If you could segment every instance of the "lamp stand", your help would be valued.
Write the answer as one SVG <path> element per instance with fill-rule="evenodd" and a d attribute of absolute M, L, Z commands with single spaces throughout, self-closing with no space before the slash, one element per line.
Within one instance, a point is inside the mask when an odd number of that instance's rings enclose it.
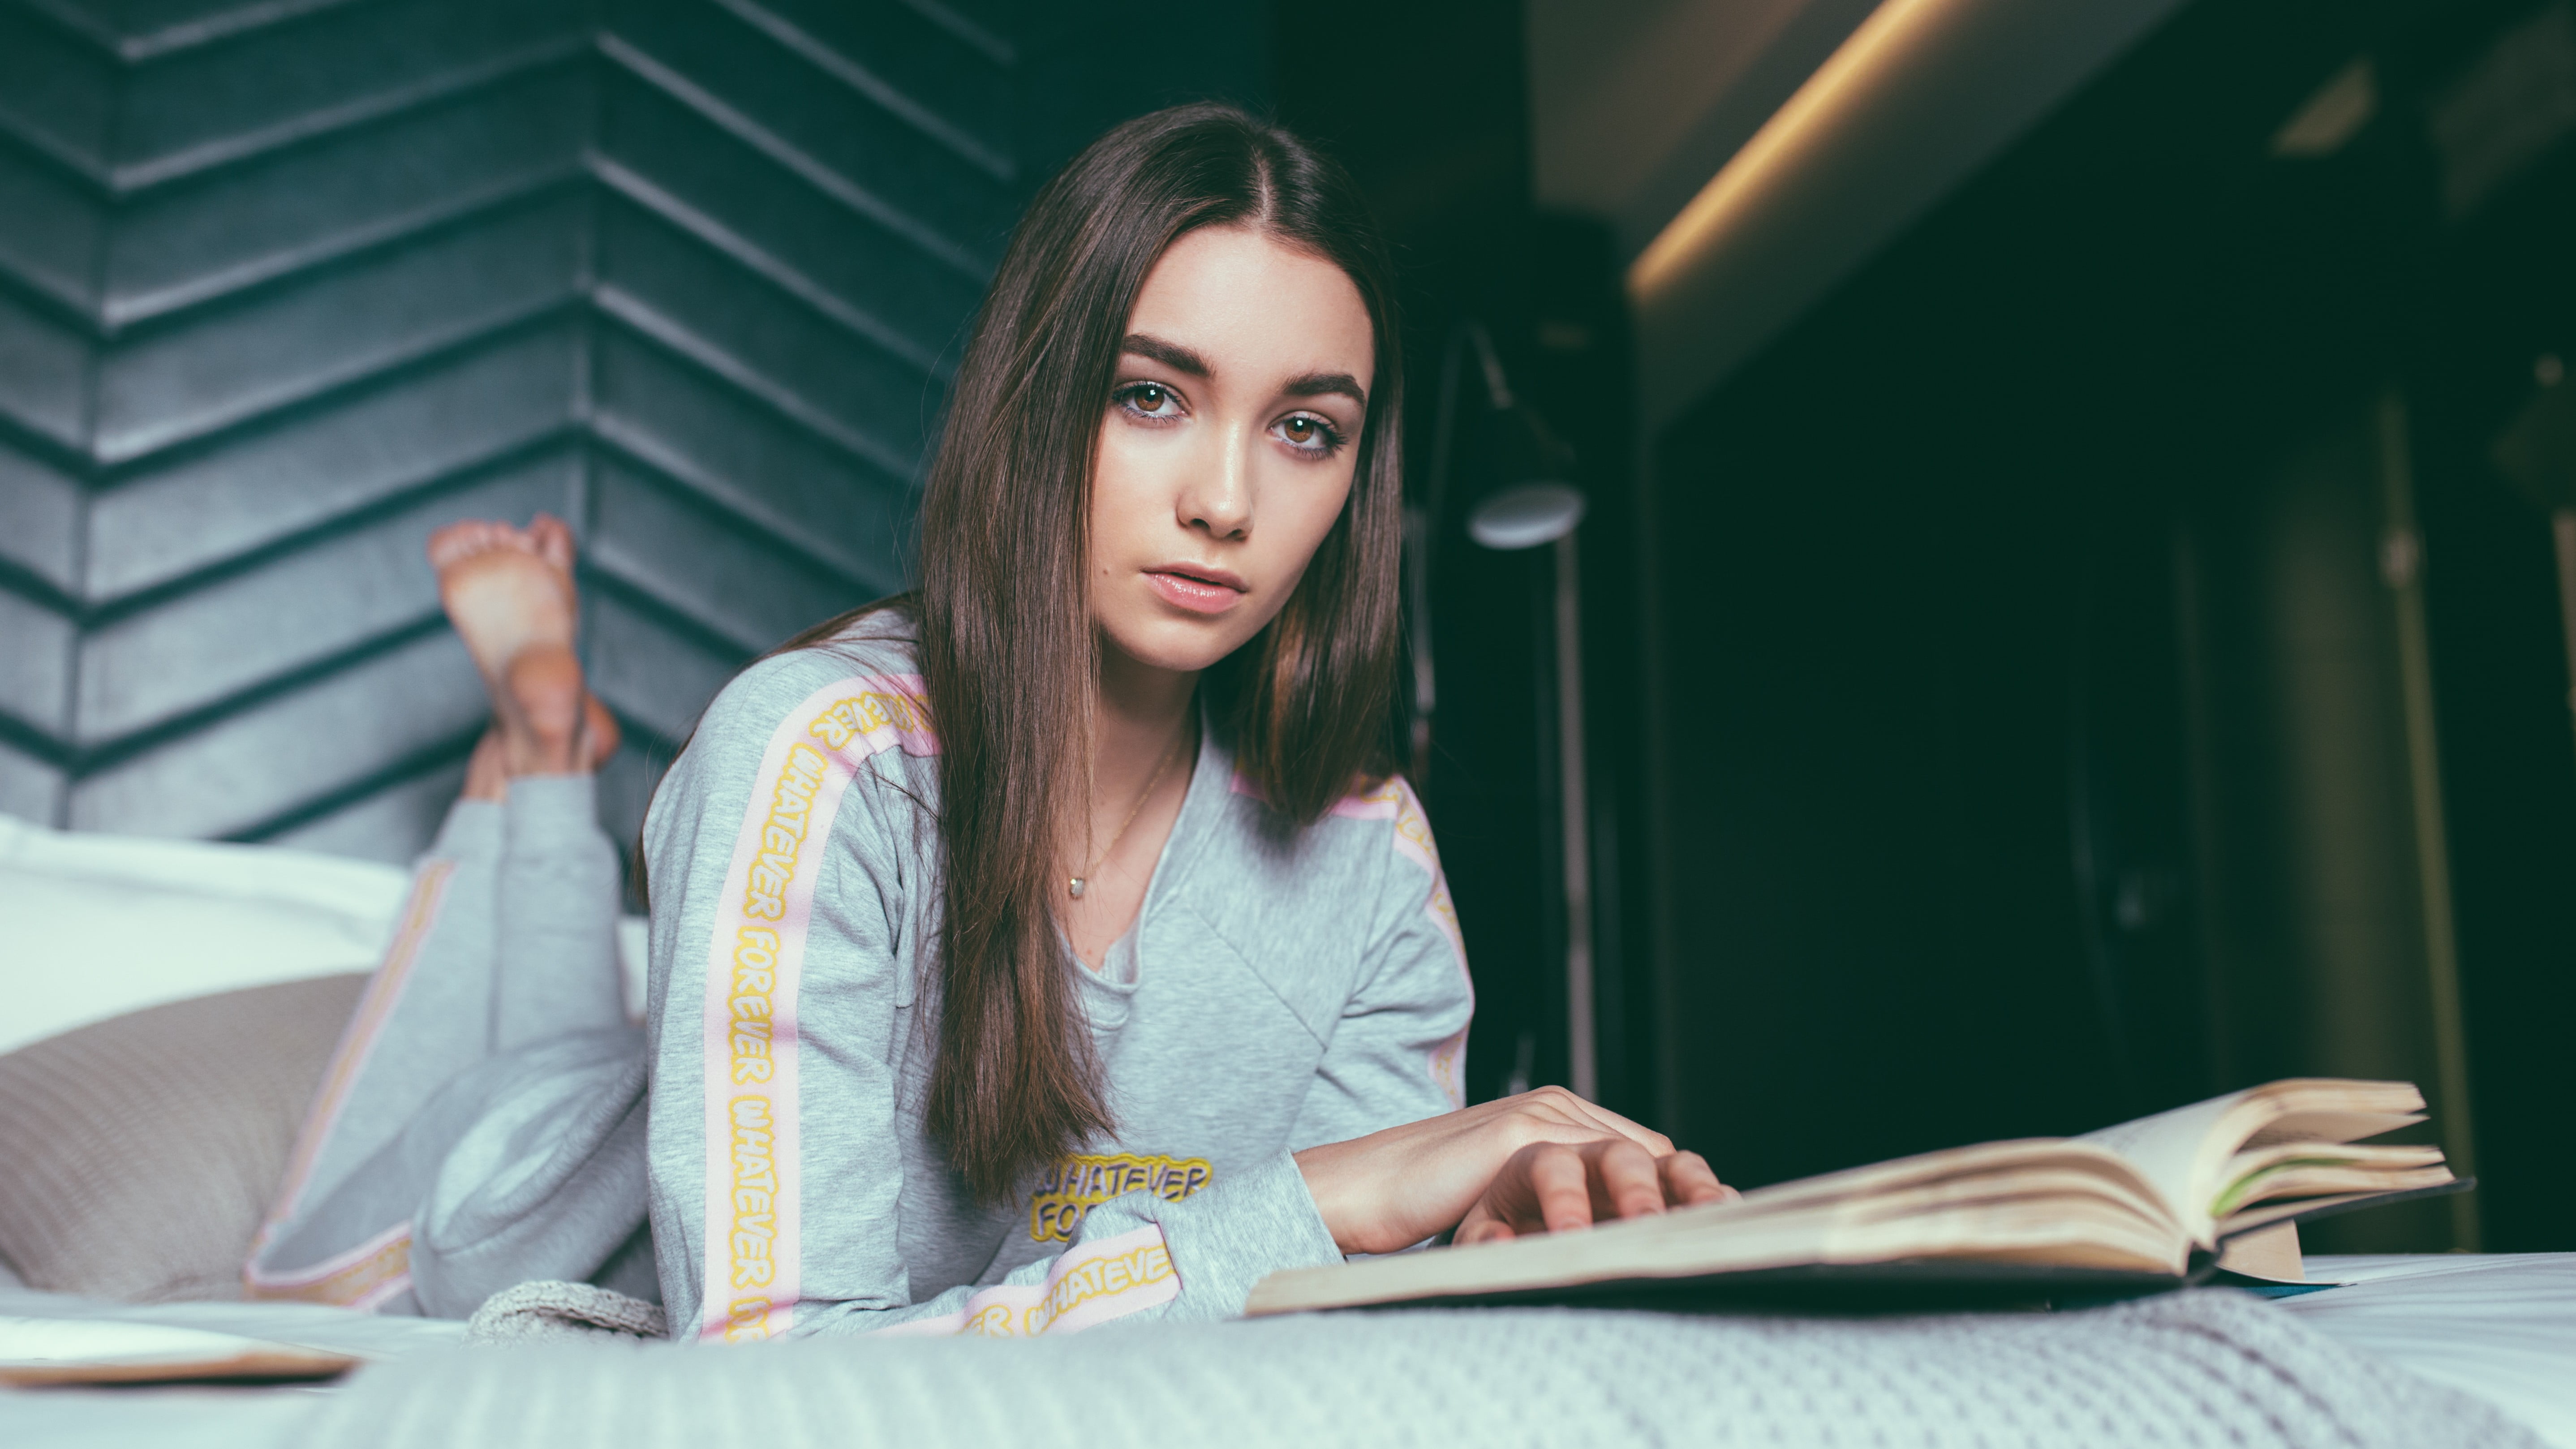
<path fill-rule="evenodd" d="M 1562 841 L 1569 1074 L 1571 1090 L 1588 1101 L 1598 1101 L 1599 1090 L 1593 974 L 1589 833 L 1582 669 L 1578 531 L 1570 531 L 1553 542 L 1556 734 L 1560 754 L 1558 803 Z"/>

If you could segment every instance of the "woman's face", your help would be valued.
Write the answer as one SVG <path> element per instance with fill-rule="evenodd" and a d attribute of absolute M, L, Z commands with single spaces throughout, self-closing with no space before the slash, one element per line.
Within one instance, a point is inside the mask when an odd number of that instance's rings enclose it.
<path fill-rule="evenodd" d="M 1337 265 L 1236 227 L 1210 227 L 1191 232 L 1171 246 L 1149 274 L 1131 314 L 1096 453 L 1090 523 L 1091 608 L 1107 643 L 1143 665 L 1178 671 L 1203 670 L 1244 643 L 1279 612 L 1341 510 L 1352 483 L 1373 376 L 1374 340 L 1369 314 L 1354 284 Z"/>

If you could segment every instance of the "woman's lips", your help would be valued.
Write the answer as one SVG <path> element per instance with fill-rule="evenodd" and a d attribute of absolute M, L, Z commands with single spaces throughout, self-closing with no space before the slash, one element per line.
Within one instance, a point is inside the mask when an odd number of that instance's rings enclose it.
<path fill-rule="evenodd" d="M 1220 581 L 1191 573 L 1168 570 L 1150 570 L 1144 576 L 1164 599 L 1178 607 L 1197 613 L 1214 615 L 1231 608 L 1244 597 L 1245 589 L 1240 584 Z"/>

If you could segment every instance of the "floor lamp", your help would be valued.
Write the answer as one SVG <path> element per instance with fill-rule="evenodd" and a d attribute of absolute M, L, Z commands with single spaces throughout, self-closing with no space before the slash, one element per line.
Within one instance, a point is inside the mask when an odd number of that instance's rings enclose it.
<path fill-rule="evenodd" d="M 1472 428 L 1490 444 L 1482 451 L 1487 462 L 1466 510 L 1467 533 L 1479 546 L 1503 552 L 1550 546 L 1553 554 L 1553 712 L 1558 754 L 1556 804 L 1561 844 L 1570 1088 L 1587 1099 L 1597 1099 L 1599 1086 L 1593 986 L 1590 861 L 1584 732 L 1577 530 L 1587 500 L 1574 482 L 1573 455 L 1527 404 L 1515 397 L 1485 329 L 1470 321 L 1453 331 L 1443 357 L 1429 494 L 1421 508 L 1408 511 L 1406 533 L 1414 690 L 1413 765 L 1416 779 L 1426 774 L 1436 687 L 1431 650 L 1429 567 L 1458 441 L 1461 374 L 1472 353 L 1478 379 Z"/>

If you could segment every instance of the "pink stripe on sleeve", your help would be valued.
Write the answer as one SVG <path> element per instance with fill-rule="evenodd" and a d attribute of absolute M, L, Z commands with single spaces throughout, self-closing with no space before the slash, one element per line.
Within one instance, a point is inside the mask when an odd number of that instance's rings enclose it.
<path fill-rule="evenodd" d="M 1374 788 L 1354 793 L 1337 802 L 1329 812 L 1334 817 L 1356 819 L 1395 819 L 1410 796 L 1409 788 L 1400 776 L 1391 776 Z"/>
<path fill-rule="evenodd" d="M 936 753 L 917 676 L 872 676 L 839 681 L 809 696 L 788 714 L 764 754 L 726 875 L 708 948 L 703 1022 L 706 1165 L 704 1296 L 699 1336 L 703 1342 L 765 1339 L 786 1331 L 801 1295 L 801 1198 L 797 1001 L 817 879 L 841 798 L 865 758 L 892 748 L 920 757 Z"/>
<path fill-rule="evenodd" d="M 1473 986 L 1457 912 L 1442 870 L 1426 815 L 1417 796 L 1401 777 L 1392 777 L 1386 786 L 1363 800 L 1373 811 L 1381 807 L 1379 797 L 1391 796 L 1384 806 L 1394 822 L 1393 845 L 1395 852 L 1425 869 L 1432 878 L 1424 909 L 1450 947 L 1472 1010 Z M 1431 1051 L 1428 1070 L 1454 1109 L 1464 1106 L 1463 1063 L 1467 1032 L 1463 1029 Z"/>

